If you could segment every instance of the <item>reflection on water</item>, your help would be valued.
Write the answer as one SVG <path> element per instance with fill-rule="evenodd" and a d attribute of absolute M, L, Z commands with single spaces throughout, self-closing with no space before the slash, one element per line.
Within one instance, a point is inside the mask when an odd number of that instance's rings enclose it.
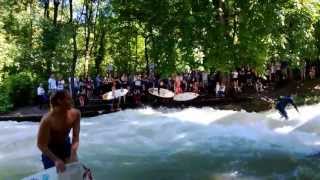
<path fill-rule="evenodd" d="M 320 149 L 319 144 L 320 114 L 318 110 L 320 105 L 300 107 L 301 114 L 289 109 L 290 121 L 281 120 L 277 112 L 273 111 L 262 113 L 253 113 L 217 110 L 209 108 L 191 108 L 182 110 L 174 109 L 164 109 L 154 110 L 150 108 L 137 110 L 130 110 L 101 116 L 93 118 L 82 118 L 79 156 L 81 161 L 91 168 L 96 179 L 127 180 L 178 180 L 199 179 L 203 180 L 224 179 L 264 179 L 317 178 L 317 173 L 320 169 L 318 160 L 304 157 Z M 38 123 L 26 122 L 22 123 L 12 122 L 0 122 L 0 179 L 18 179 L 43 169 L 40 159 L 40 153 L 36 147 L 36 135 L 38 128 Z"/>

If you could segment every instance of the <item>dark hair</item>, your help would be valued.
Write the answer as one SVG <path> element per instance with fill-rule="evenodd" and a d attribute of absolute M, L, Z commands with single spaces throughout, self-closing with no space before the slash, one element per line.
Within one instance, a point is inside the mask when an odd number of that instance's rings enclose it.
<path fill-rule="evenodd" d="M 69 95 L 68 91 L 64 90 L 60 90 L 55 92 L 50 96 L 50 102 L 51 108 L 53 108 L 57 106 L 59 106 L 59 102 L 57 101 L 62 100 L 63 100 Z"/>

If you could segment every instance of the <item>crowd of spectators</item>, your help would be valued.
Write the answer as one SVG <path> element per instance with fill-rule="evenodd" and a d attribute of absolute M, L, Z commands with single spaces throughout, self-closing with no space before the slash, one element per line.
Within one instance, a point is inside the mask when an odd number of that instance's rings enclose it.
<path fill-rule="evenodd" d="M 208 95 L 215 96 L 218 98 L 222 98 L 226 96 L 233 96 L 242 93 L 253 93 L 251 92 L 261 93 L 268 87 L 273 85 L 278 82 L 286 81 L 292 73 L 289 68 L 287 63 L 283 62 L 276 62 L 274 63 L 270 63 L 266 68 L 264 75 L 260 75 L 253 69 L 248 66 L 235 69 L 229 73 L 224 73 L 217 71 L 208 72 L 195 70 L 179 74 L 173 74 L 172 76 L 165 78 L 161 78 L 158 76 L 152 74 L 148 75 L 146 73 L 130 74 L 122 74 L 118 76 L 116 72 L 109 71 L 104 76 L 98 75 L 93 78 L 89 76 L 87 77 L 75 77 L 73 81 L 73 88 L 71 85 L 71 78 L 65 79 L 61 76 L 51 75 L 48 81 L 48 93 L 45 92 L 42 83 L 38 86 L 37 93 L 40 106 L 48 101 L 48 96 L 55 91 L 67 89 L 77 97 L 77 101 L 80 106 L 85 106 L 86 102 L 91 98 L 101 98 L 103 94 L 112 90 L 115 89 L 125 88 L 129 90 L 128 96 L 133 96 L 134 103 L 140 104 L 141 96 L 146 94 L 148 89 L 151 88 L 159 87 L 171 90 L 176 94 L 187 92 L 194 92 L 203 95 Z M 300 70 L 300 79 L 305 80 L 306 78 L 313 79 L 316 77 L 317 71 L 317 66 L 308 66 L 305 64 Z"/>

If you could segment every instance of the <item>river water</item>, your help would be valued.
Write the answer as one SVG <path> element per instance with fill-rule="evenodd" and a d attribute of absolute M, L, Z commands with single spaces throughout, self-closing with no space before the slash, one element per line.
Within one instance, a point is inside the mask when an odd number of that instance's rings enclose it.
<path fill-rule="evenodd" d="M 164 108 L 156 109 L 150 108 L 124 111 L 91 118 L 82 118 L 81 125 L 79 159 L 92 170 L 96 180 L 192 180 L 267 179 L 320 179 L 320 158 L 305 157 L 320 150 L 320 104 L 316 105 L 300 107 L 300 114 L 289 108 L 289 121 L 280 118 L 277 112 L 271 111 L 260 113 L 253 113 L 219 110 L 208 108 L 168 109 Z M 39 123 L 25 122 L 20 123 L 9 121 L 0 123 L 0 180 L 7 180 L 21 179 L 42 169 L 40 153 L 36 146 L 36 136 Z"/>

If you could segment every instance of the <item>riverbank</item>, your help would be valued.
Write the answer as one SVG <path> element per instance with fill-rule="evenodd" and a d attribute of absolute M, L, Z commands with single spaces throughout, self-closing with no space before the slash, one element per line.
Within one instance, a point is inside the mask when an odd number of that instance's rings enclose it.
<path fill-rule="evenodd" d="M 208 95 L 204 95 L 190 102 L 180 103 L 176 103 L 172 101 L 166 102 L 164 103 L 158 100 L 150 101 L 150 98 L 155 98 L 149 96 L 147 101 L 141 106 L 150 106 L 155 108 L 163 106 L 178 108 L 183 108 L 193 106 L 198 107 L 209 106 L 217 109 L 230 110 L 235 110 L 237 111 L 244 110 L 248 112 L 260 112 L 269 110 L 273 108 L 273 102 L 277 97 L 290 94 L 294 96 L 295 101 L 297 105 L 310 105 L 320 102 L 320 80 L 309 80 L 307 81 L 292 81 L 267 87 L 262 93 L 251 93 L 243 94 L 234 97 L 218 98 Z M 0 121 L 14 120 L 15 121 L 40 121 L 42 115 L 48 111 L 48 108 L 39 109 L 39 106 L 27 106 L 25 107 L 18 108 L 8 113 L 0 115 Z M 89 117 L 113 112 L 108 105 L 108 102 L 104 103 L 97 101 L 96 105 L 92 105 L 82 108 L 81 109 L 83 117 Z M 139 106 L 126 105 L 121 109 L 132 108 L 136 108 Z"/>

